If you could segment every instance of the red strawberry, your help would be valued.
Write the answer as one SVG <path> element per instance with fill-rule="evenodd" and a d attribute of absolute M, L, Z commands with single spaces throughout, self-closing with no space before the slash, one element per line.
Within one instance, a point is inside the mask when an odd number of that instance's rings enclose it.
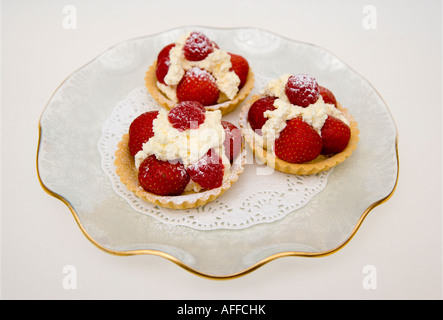
<path fill-rule="evenodd" d="M 183 50 L 184 55 L 187 60 L 192 61 L 200 61 L 205 59 L 208 55 L 214 51 L 213 42 L 204 34 L 200 32 L 192 32 L 186 41 Z"/>
<path fill-rule="evenodd" d="M 299 74 L 290 76 L 285 87 L 285 92 L 290 102 L 295 105 L 303 107 L 306 107 L 314 103 L 318 100 L 319 94 L 319 88 L 317 82 L 315 78 L 309 75 L 303 74 Z"/>
<path fill-rule="evenodd" d="M 319 87 L 319 92 L 323 99 L 325 103 L 332 104 L 336 106 L 337 108 L 337 102 L 335 97 L 333 93 L 328 89 L 324 87 L 320 86 Z"/>
<path fill-rule="evenodd" d="M 164 79 L 168 72 L 169 71 L 170 61 L 169 57 L 165 57 L 157 61 L 156 72 L 156 76 L 158 81 L 161 83 L 166 85 L 166 83 L 164 81 Z"/>
<path fill-rule="evenodd" d="M 169 55 L 170 51 L 175 45 L 176 44 L 172 43 L 163 48 L 159 53 L 157 59 L 157 61 L 161 60 L 163 58 L 169 58 Z"/>
<path fill-rule="evenodd" d="M 173 196 L 182 194 L 186 187 L 190 179 L 182 163 L 178 162 L 161 161 L 156 158 L 155 155 L 151 155 L 144 160 L 140 165 L 139 169 L 138 178 L 140 184 L 143 189 L 154 194 L 164 196 Z"/>
<path fill-rule="evenodd" d="M 219 97 L 219 90 L 215 81 L 215 79 L 208 71 L 195 67 L 186 72 L 177 87 L 176 91 L 178 100 L 181 101 L 197 101 L 205 106 L 212 105 L 216 104 Z"/>
<path fill-rule="evenodd" d="M 224 145 L 226 157 L 232 162 L 239 153 L 241 149 L 242 141 L 242 136 L 240 131 L 235 125 L 230 122 L 226 121 L 222 121 L 222 125 L 224 129 L 225 132 L 225 136 Z"/>
<path fill-rule="evenodd" d="M 249 65 L 247 60 L 243 57 L 235 54 L 229 53 L 231 57 L 231 62 L 232 66 L 230 70 L 230 71 L 234 71 L 240 79 L 239 89 L 240 88 L 242 88 L 246 82 L 249 70 Z"/>
<path fill-rule="evenodd" d="M 187 129 L 197 129 L 200 124 L 204 122 L 205 118 L 205 114 L 206 110 L 203 105 L 198 102 L 194 101 L 183 101 L 178 104 L 168 112 L 168 119 L 172 126 L 178 130 L 183 131 Z"/>
<path fill-rule="evenodd" d="M 350 139 L 351 133 L 349 126 L 340 120 L 332 116 L 328 116 L 321 130 L 321 134 L 323 142 L 323 147 L 321 153 L 325 155 L 329 154 L 333 154 L 341 152 L 346 148 L 348 144 Z"/>
<path fill-rule="evenodd" d="M 187 168 L 187 172 L 192 180 L 198 183 L 202 188 L 207 189 L 212 189 L 217 188 L 221 186 L 223 181 L 224 167 L 221 158 L 215 151 L 211 149 L 201 158 L 195 163 L 188 166 Z"/>
<path fill-rule="evenodd" d="M 275 141 L 275 153 L 277 157 L 291 163 L 301 163 L 308 162 L 316 158 L 320 154 L 322 147 L 322 139 L 318 133 L 308 124 L 300 118 L 295 118 L 288 121 L 286 126 Z"/>
<path fill-rule="evenodd" d="M 157 58 L 156 75 L 158 81 L 163 84 L 167 84 L 164 82 L 164 78 L 168 72 L 170 64 L 170 60 L 169 56 L 170 50 L 176 45 L 173 43 L 164 47 L 159 53 Z"/>
<path fill-rule="evenodd" d="M 263 126 L 267 120 L 264 116 L 264 112 L 269 110 L 271 111 L 277 109 L 273 106 L 274 100 L 275 102 L 276 97 L 271 97 L 267 96 L 269 97 L 264 97 L 259 99 L 253 103 L 248 112 L 248 120 L 250 124 L 252 129 L 261 135 L 261 130 Z"/>
<path fill-rule="evenodd" d="M 154 134 L 153 129 L 153 121 L 158 115 L 158 111 L 149 111 L 151 112 L 146 112 L 140 115 L 136 118 L 133 121 L 130 125 L 129 130 L 129 144 L 128 144 L 131 156 L 135 156 L 138 151 L 142 150 L 143 143 L 147 142 Z"/>

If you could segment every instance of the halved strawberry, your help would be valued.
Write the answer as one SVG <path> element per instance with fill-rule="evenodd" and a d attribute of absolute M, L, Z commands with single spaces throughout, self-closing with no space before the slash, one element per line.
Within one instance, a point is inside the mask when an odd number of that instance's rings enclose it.
<path fill-rule="evenodd" d="M 276 99 L 277 98 L 268 96 L 259 99 L 253 103 L 248 112 L 248 120 L 250 124 L 252 129 L 261 135 L 261 129 L 268 119 L 264 117 L 264 112 L 269 110 L 271 111 L 276 109 L 273 104 Z"/>
<path fill-rule="evenodd" d="M 319 94 L 319 88 L 316 79 L 310 75 L 304 74 L 296 74 L 298 75 L 293 75 L 289 78 L 285 87 L 285 92 L 290 102 L 295 105 L 303 107 L 306 107 L 314 103 L 318 100 Z"/>
<path fill-rule="evenodd" d="M 291 163 L 303 163 L 308 162 L 316 158 L 320 154 L 322 147 L 322 139 L 318 133 L 308 124 L 298 117 L 288 121 L 286 127 L 281 132 L 279 136 L 275 141 L 275 153 L 278 158 Z"/>
<path fill-rule="evenodd" d="M 173 162 L 158 160 L 155 155 L 151 155 L 144 160 L 140 165 L 139 169 L 138 178 L 140 184 L 143 189 L 154 194 L 164 196 L 174 196 L 182 194 L 186 187 L 190 179 L 188 174 L 182 163 L 177 161 Z"/>
<path fill-rule="evenodd" d="M 249 70 L 249 65 L 247 60 L 242 56 L 236 54 L 228 53 L 231 57 L 231 62 L 232 66 L 230 70 L 230 71 L 234 71 L 240 79 L 239 89 L 240 88 L 242 88 L 246 82 Z"/>
<path fill-rule="evenodd" d="M 197 68 L 199 67 L 194 67 L 187 71 L 179 83 L 176 90 L 177 97 L 179 101 L 197 101 L 205 106 L 212 105 L 216 104 L 220 93 L 214 78 L 208 71 Z"/>
<path fill-rule="evenodd" d="M 206 110 L 203 105 L 196 101 L 182 101 L 169 111 L 168 115 L 168 119 L 172 126 L 176 129 L 183 131 L 189 129 L 197 129 L 200 124 L 204 122 L 205 118 L 205 114 Z"/>
<path fill-rule="evenodd" d="M 331 154 L 335 154 L 341 152 L 346 148 L 348 144 L 350 139 L 351 133 L 349 126 L 342 121 L 332 116 L 328 115 L 328 116 L 321 130 L 321 135 L 323 142 L 323 147 L 321 153 L 325 155 Z"/>
<path fill-rule="evenodd" d="M 225 135 L 224 145 L 226 157 L 232 162 L 235 158 L 241 151 L 242 139 L 241 131 L 232 123 L 227 121 L 222 121 L 222 125 L 224 129 Z"/>
<path fill-rule="evenodd" d="M 146 112 L 140 115 L 131 122 L 129 129 L 129 144 L 128 144 L 131 156 L 135 156 L 138 151 L 142 150 L 143 143 L 147 142 L 154 134 L 153 129 L 153 121 L 158 115 L 158 111 L 149 111 L 151 112 Z"/>
<path fill-rule="evenodd" d="M 208 55 L 214 51 L 213 43 L 204 33 L 193 31 L 187 39 L 183 48 L 183 53 L 185 58 L 190 61 L 200 61 L 205 59 Z"/>
<path fill-rule="evenodd" d="M 192 180 L 198 183 L 202 188 L 207 189 L 212 189 L 217 188 L 221 186 L 223 181 L 224 167 L 221 157 L 211 148 L 206 154 L 195 163 L 192 164 L 187 167 L 187 172 Z"/>
<path fill-rule="evenodd" d="M 337 108 L 337 103 L 336 99 L 334 95 L 330 90 L 325 87 L 321 86 L 319 86 L 319 92 L 323 99 L 325 103 L 332 104 L 336 106 Z"/>

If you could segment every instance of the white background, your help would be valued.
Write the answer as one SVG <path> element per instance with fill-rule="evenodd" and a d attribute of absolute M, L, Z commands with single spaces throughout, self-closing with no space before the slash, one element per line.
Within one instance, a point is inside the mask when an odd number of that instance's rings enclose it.
<path fill-rule="evenodd" d="M 442 5 L 440 1 L 371 0 L 335 1 L 268 1 L 260 0 L 186 1 L 32 0 L 6 0 L 1 2 L 1 284 L 1 298 L 6 299 L 442 299 L 442 218 L 441 158 L 442 152 Z M 221 281 L 211 280 L 194 275 L 163 258 L 155 256 L 118 257 L 101 251 L 84 237 L 68 209 L 63 203 L 44 192 L 37 179 L 36 160 L 39 118 L 50 96 L 67 76 L 116 43 L 132 38 L 156 33 L 187 25 L 199 25 L 219 27 L 258 27 L 292 39 L 312 43 L 329 50 L 370 81 L 388 105 L 399 130 L 400 176 L 396 192 L 391 199 L 371 212 L 351 242 L 335 254 L 321 258 L 288 257 L 275 260 L 240 278 Z M 77 11 L 77 30 L 64 30 L 64 5 L 73 5 Z M 77 289 L 63 288 L 63 267 L 73 265 L 77 271 Z M 367 30 L 362 26 L 365 5 L 375 6 L 377 15 L 376 29 Z M 363 268 L 369 265 L 374 266 L 377 273 L 377 289 L 365 290 Z"/>

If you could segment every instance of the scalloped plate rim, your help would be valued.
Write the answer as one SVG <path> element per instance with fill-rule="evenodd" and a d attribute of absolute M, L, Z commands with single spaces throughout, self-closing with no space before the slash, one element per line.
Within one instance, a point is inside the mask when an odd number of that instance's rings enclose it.
<path fill-rule="evenodd" d="M 318 45 L 285 37 L 271 31 L 255 27 L 218 27 L 198 25 L 186 25 L 165 30 L 152 34 L 136 37 L 121 41 L 110 47 L 82 66 L 75 70 L 63 80 L 50 97 L 41 114 L 38 123 L 38 131 L 39 133 L 37 145 L 36 162 L 37 176 L 40 184 L 44 191 L 50 195 L 63 202 L 71 212 L 78 226 L 86 238 L 98 248 L 109 254 L 120 256 L 145 255 L 154 255 L 162 257 L 176 264 L 186 270 L 196 275 L 210 279 L 233 279 L 247 274 L 272 261 L 279 258 L 291 256 L 306 257 L 323 257 L 334 253 L 342 249 L 353 238 L 367 216 L 373 209 L 389 200 L 393 195 L 397 187 L 399 174 L 398 130 L 389 108 L 383 98 L 367 79 L 362 76 L 334 54 Z M 326 251 L 318 252 L 286 251 L 270 255 L 256 263 L 236 273 L 223 275 L 216 275 L 202 272 L 189 266 L 171 254 L 158 250 L 145 249 L 135 250 L 119 251 L 106 248 L 90 236 L 81 222 L 76 211 L 67 198 L 53 191 L 47 187 L 41 177 L 39 169 L 39 156 L 42 137 L 42 131 L 41 120 L 56 92 L 61 89 L 71 76 L 100 58 L 103 54 L 123 43 L 132 41 L 157 37 L 166 33 L 190 28 L 201 28 L 215 30 L 231 31 L 240 30 L 255 30 L 260 32 L 267 33 L 293 43 L 301 44 L 313 47 L 324 51 L 340 61 L 343 65 L 364 81 L 365 81 L 381 100 L 386 110 L 390 116 L 395 129 L 395 150 L 397 169 L 395 182 L 391 191 L 384 197 L 371 204 L 361 215 L 348 238 L 336 247 Z"/>

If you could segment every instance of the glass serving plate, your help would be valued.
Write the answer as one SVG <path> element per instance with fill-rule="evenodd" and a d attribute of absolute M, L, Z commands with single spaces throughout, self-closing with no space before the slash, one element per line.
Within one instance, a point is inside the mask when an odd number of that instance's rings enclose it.
<path fill-rule="evenodd" d="M 225 279 L 241 276 L 276 258 L 288 256 L 323 256 L 336 252 L 349 242 L 371 210 L 391 197 L 397 184 L 398 172 L 397 130 L 389 110 L 375 89 L 363 78 L 331 53 L 317 46 L 288 39 L 264 30 L 253 28 L 220 29 L 197 26 L 189 26 L 123 42 L 109 49 L 69 76 L 59 87 L 50 99 L 41 116 L 39 127 L 39 142 L 37 154 L 37 170 L 42 187 L 51 195 L 63 201 L 69 208 L 84 235 L 95 245 L 106 252 L 119 255 L 151 254 L 161 256 L 196 274 L 213 279 Z M 307 204 L 275 222 L 259 224 L 238 230 L 221 229 L 215 230 L 198 230 L 185 226 L 170 225 L 138 212 L 113 190 L 110 180 L 103 170 L 97 145 L 103 125 L 117 103 L 126 97 L 131 90 L 144 84 L 144 74 L 162 48 L 186 32 L 200 29 L 224 49 L 245 56 L 256 74 L 269 78 L 275 78 L 285 73 L 308 73 L 314 75 L 320 83 L 333 91 L 338 99 L 350 112 L 358 123 L 360 134 L 357 150 L 343 163 L 334 168 L 329 176 L 326 187 Z M 229 116 L 234 118 L 240 107 Z"/>

